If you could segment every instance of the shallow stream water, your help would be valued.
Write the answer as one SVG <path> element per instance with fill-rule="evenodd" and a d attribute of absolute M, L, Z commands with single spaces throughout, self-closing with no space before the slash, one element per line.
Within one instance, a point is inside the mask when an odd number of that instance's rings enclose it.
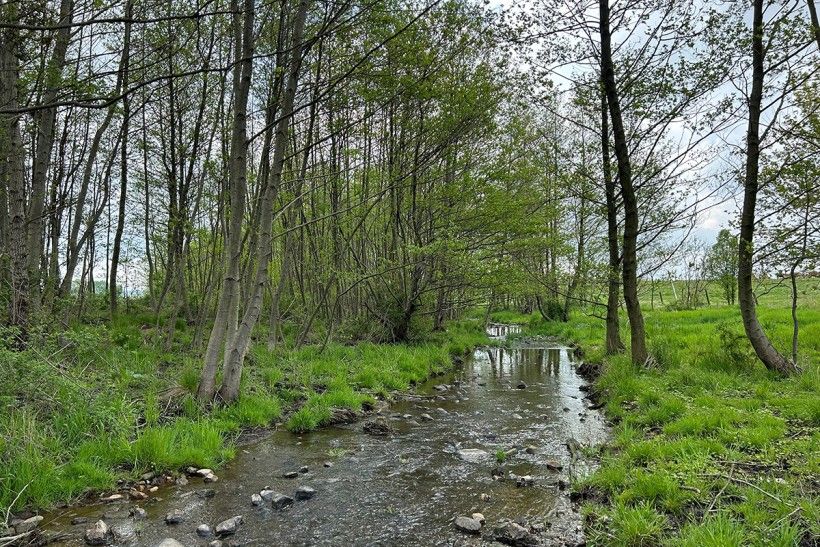
<path fill-rule="evenodd" d="M 296 435 L 280 429 L 252 444 L 241 447 L 235 459 L 218 472 L 219 481 L 207 485 L 199 478 L 190 478 L 188 484 L 163 487 L 140 505 L 148 515 L 138 521 L 129 515 L 137 501 L 75 507 L 47 517 L 43 528 L 66 537 L 58 545 L 83 545 L 83 532 L 102 516 L 115 534 L 110 545 L 155 545 L 170 536 L 184 545 L 206 545 L 215 538 L 198 538 L 195 528 L 204 522 L 212 526 L 237 514 L 244 518 L 231 542 L 244 545 L 462 545 L 482 543 L 482 536 L 469 536 L 455 529 L 453 518 L 481 511 L 487 521 L 485 530 L 506 519 L 534 524 L 543 544 L 571 543 L 577 539 L 580 523 L 567 499 L 566 484 L 571 474 L 585 473 L 585 464 L 572 457 L 566 441 L 572 439 L 584 447 L 602 443 L 608 433 L 601 415 L 589 407 L 571 350 L 543 341 L 523 341 L 508 347 L 479 348 L 451 374 L 436 378 L 380 412 L 393 431 L 384 437 L 364 433 L 361 422 Z M 302 485 L 315 488 L 316 494 L 283 510 L 251 506 L 251 495 L 267 487 L 290 496 Z M 488 330 L 492 338 L 503 339 L 516 328 L 504 325 L 491 325 Z M 505 478 L 493 478 L 498 450 L 510 453 L 501 467 Z M 181 524 L 165 525 L 164 516 L 175 508 L 183 512 Z M 508 473 L 533 477 L 532 486 L 518 486 Z M 282 474 L 307 466 L 307 472 L 289 479 Z M 87 517 L 87 524 L 70 524 L 77 517 Z M 478 449 L 482 452 L 458 452 L 464 449 Z"/>

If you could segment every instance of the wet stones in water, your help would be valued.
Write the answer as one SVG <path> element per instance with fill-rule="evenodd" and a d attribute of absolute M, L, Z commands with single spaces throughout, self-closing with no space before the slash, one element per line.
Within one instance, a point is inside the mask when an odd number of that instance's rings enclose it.
<path fill-rule="evenodd" d="M 298 477 L 299 473 L 296 471 L 291 471 L 283 473 L 282 477 L 288 479 L 294 479 Z"/>
<path fill-rule="evenodd" d="M 471 534 L 479 534 L 481 529 L 482 525 L 480 521 L 471 517 L 460 516 L 455 519 L 454 524 L 456 529 L 463 532 Z"/>
<path fill-rule="evenodd" d="M 532 455 L 537 453 L 537 448 L 534 446 L 527 446 L 525 450 L 526 453 Z"/>
<path fill-rule="evenodd" d="M 223 521 L 216 525 L 215 532 L 218 537 L 224 537 L 229 536 L 235 534 L 239 525 L 243 522 L 243 518 L 240 514 Z"/>
<path fill-rule="evenodd" d="M 75 517 L 70 520 L 72 525 L 76 525 L 85 524 L 89 521 L 87 517 Z"/>
<path fill-rule="evenodd" d="M 101 499 L 102 502 L 109 503 L 121 501 L 125 499 L 125 497 L 121 494 L 112 494 L 112 495 L 105 497 Z"/>
<path fill-rule="evenodd" d="M 305 474 L 309 472 L 309 470 L 308 466 L 301 466 L 299 470 L 299 471 L 301 474 Z"/>
<path fill-rule="evenodd" d="M 32 531 L 37 528 L 44 517 L 37 515 L 21 521 L 17 523 L 14 527 L 16 534 L 24 534 Z"/>
<path fill-rule="evenodd" d="M 183 522 L 184 518 L 184 514 L 180 509 L 175 509 L 168 513 L 167 513 L 164 520 L 167 525 L 174 525 Z"/>
<path fill-rule="evenodd" d="M 148 498 L 148 495 L 144 492 L 143 492 L 133 488 L 129 490 L 129 495 L 130 499 L 135 500 L 144 500 Z"/>
<path fill-rule="evenodd" d="M 211 469 L 206 468 L 202 468 L 195 471 L 195 475 L 202 477 L 205 483 L 217 482 L 218 478 Z"/>
<path fill-rule="evenodd" d="M 171 538 L 166 538 L 156 545 L 156 547 L 184 547 L 182 543 L 181 543 L 175 539 Z"/>
<path fill-rule="evenodd" d="M 527 384 L 525 382 L 521 381 L 516 385 L 516 389 L 523 390 L 527 388 Z"/>
<path fill-rule="evenodd" d="M 291 497 L 280 493 L 275 493 L 271 501 L 273 508 L 281 510 L 293 504 L 295 500 Z"/>
<path fill-rule="evenodd" d="M 527 547 L 537 544 L 537 539 L 532 535 L 528 529 L 514 522 L 506 521 L 493 529 L 493 538 L 498 542 L 516 547 Z"/>
<path fill-rule="evenodd" d="M 440 385 L 435 385 L 434 388 L 435 390 L 440 392 L 444 392 L 448 391 L 450 387 L 446 384 L 438 384 Z"/>
<path fill-rule="evenodd" d="M 473 519 L 478 521 L 481 525 L 485 524 L 486 520 L 483 514 L 481 513 L 473 513 L 471 516 Z"/>
<path fill-rule="evenodd" d="M 203 489 L 205 490 L 198 491 L 197 494 L 199 497 L 207 499 L 212 498 L 215 496 L 216 492 L 212 489 Z"/>
<path fill-rule="evenodd" d="M 208 537 L 212 534 L 212 530 L 208 524 L 203 523 L 198 526 L 196 530 L 197 535 L 201 537 Z"/>
<path fill-rule="evenodd" d="M 333 466 L 333 463 L 329 461 L 325 461 L 323 464 L 324 469 L 325 468 L 329 468 Z"/>
<path fill-rule="evenodd" d="M 253 506 L 260 506 L 265 502 L 260 494 L 252 494 L 251 498 L 251 502 Z"/>
<path fill-rule="evenodd" d="M 548 460 L 548 461 L 544 463 L 548 470 L 553 471 L 559 471 L 563 470 L 563 466 L 559 461 L 555 460 Z"/>
<path fill-rule="evenodd" d="M 142 520 L 146 518 L 147 518 L 147 511 L 144 509 L 140 507 L 134 507 L 130 512 L 131 516 L 136 520 Z"/>
<path fill-rule="evenodd" d="M 420 417 L 422 421 L 428 421 L 426 422 L 433 421 L 434 421 L 434 419 L 430 414 L 426 413 L 425 413 L 420 416 Z"/>
<path fill-rule="evenodd" d="M 518 487 L 528 487 L 533 486 L 535 482 L 533 477 L 529 475 L 521 476 L 512 476 L 512 473 L 510 479 L 515 479 L 516 485 Z"/>
<path fill-rule="evenodd" d="M 295 496 L 296 500 L 302 501 L 311 499 L 315 495 L 316 491 L 312 488 L 308 486 L 301 486 L 295 491 Z"/>
<path fill-rule="evenodd" d="M 366 421 L 362 427 L 364 432 L 376 436 L 387 436 L 392 430 L 389 424 L 382 418 L 375 418 L 375 419 Z"/>
<path fill-rule="evenodd" d="M 111 533 L 106 523 L 99 519 L 92 528 L 86 530 L 84 536 L 85 543 L 93 546 L 106 545 L 111 538 Z"/>
<path fill-rule="evenodd" d="M 474 448 L 469 448 L 467 449 L 462 449 L 458 450 L 457 454 L 459 458 L 465 461 L 472 463 L 480 463 L 486 461 L 490 459 L 490 454 L 483 450 Z"/>

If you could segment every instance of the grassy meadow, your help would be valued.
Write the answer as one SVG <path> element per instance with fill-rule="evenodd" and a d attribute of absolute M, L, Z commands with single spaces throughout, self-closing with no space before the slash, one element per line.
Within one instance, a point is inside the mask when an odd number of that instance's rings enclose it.
<path fill-rule="evenodd" d="M 755 357 L 744 335 L 738 308 L 713 301 L 713 306 L 689 310 L 650 308 L 644 303 L 648 342 L 657 364 L 653 369 L 638 368 L 624 355 L 606 357 L 603 352 L 604 324 L 600 319 L 576 312 L 568 323 L 546 323 L 536 315 L 495 314 L 498 320 L 518 320 L 526 325 L 525 334 L 553 335 L 578 344 L 585 351 L 585 360 L 605 365 L 595 385 L 607 415 L 614 423 L 612 443 L 600 449 L 601 466 L 595 473 L 573 485 L 584 500 L 585 525 L 591 545 L 629 546 L 664 545 L 703 547 L 817 545 L 820 540 L 820 290 L 816 279 L 805 279 L 800 282 L 799 328 L 801 374 L 785 379 L 767 371 Z M 759 302 L 759 318 L 780 351 L 791 351 L 790 291 L 786 284 L 767 287 Z M 623 341 L 629 341 L 626 318 L 621 320 Z M 670 305 L 671 287 L 663 287 L 665 300 Z"/>
<path fill-rule="evenodd" d="M 165 349 L 151 325 L 157 324 L 152 314 L 128 314 L 109 323 L 79 325 L 58 335 L 46 335 L 22 353 L 0 346 L 0 510 L 42 509 L 114 487 L 119 479 L 132 480 L 147 471 L 174 471 L 188 466 L 217 467 L 232 457 L 239 433 L 250 428 L 268 427 L 280 421 L 294 432 L 310 431 L 329 422 L 332 408 L 358 410 L 378 397 L 388 397 L 452 366 L 453 358 L 487 339 L 478 320 L 450 324 L 445 332 L 428 334 L 411 344 L 399 345 L 360 343 L 355 345 L 329 344 L 323 351 L 317 346 L 269 351 L 263 343 L 253 346 L 244 374 L 241 401 L 228 407 L 205 408 L 194 399 L 201 361 L 189 350 L 193 334 L 182 321 L 177 325 L 173 348 Z"/>

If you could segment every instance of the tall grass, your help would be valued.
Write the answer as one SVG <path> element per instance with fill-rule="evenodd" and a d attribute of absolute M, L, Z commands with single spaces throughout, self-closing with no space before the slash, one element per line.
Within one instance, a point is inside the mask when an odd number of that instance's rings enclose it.
<path fill-rule="evenodd" d="M 445 332 L 434 333 L 411 344 L 371 344 L 347 345 L 332 343 L 322 351 L 313 345 L 295 351 L 283 347 L 270 352 L 263 344 L 251 348 L 242 381 L 242 394 L 239 402 L 227 407 L 204 408 L 195 399 L 199 368 L 197 356 L 189 353 L 192 334 L 183 322 L 177 323 L 174 345 L 166 350 L 152 314 L 133 313 L 107 323 L 79 325 L 58 334 L 43 335 L 27 351 L 19 352 L 0 346 L 0 511 L 43 508 L 76 499 L 90 491 L 114 488 L 119 479 L 131 479 L 148 470 L 171 471 L 190 466 L 215 467 L 232 457 L 236 434 L 244 428 L 269 426 L 290 411 L 286 426 L 294 431 L 308 431 L 328 423 L 333 407 L 357 411 L 377 396 L 389 396 L 394 390 L 404 390 L 453 366 L 451 357 L 487 340 L 478 321 L 452 323 Z"/>
<path fill-rule="evenodd" d="M 820 473 L 820 311 L 816 290 L 803 281 L 805 292 L 800 310 L 800 363 L 804 372 L 784 379 L 766 370 L 749 348 L 737 308 L 721 305 L 690 310 L 646 310 L 647 337 L 658 366 L 648 369 L 634 366 L 626 355 L 607 357 L 603 354 L 604 322 L 576 312 L 568 323 L 546 323 L 535 317 L 523 318 L 529 332 L 562 337 L 584 348 L 586 359 L 606 364 L 596 384 L 608 415 L 615 423 L 612 441 L 604 453 L 600 468 L 576 487 L 596 500 L 586 509 L 588 534 L 592 545 L 796 545 L 820 541 L 820 495 L 815 482 Z M 778 287 L 760 300 L 759 316 L 775 346 L 786 353 L 791 344 L 791 320 L 787 292 Z M 622 339 L 629 340 L 626 319 L 622 318 Z"/>

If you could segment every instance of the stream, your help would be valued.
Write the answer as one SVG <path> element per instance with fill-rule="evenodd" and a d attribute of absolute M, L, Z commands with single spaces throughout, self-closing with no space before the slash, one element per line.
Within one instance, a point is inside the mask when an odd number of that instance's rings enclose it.
<path fill-rule="evenodd" d="M 162 486 L 145 501 L 127 501 L 73 507 L 46 517 L 43 528 L 62 545 L 85 545 L 84 532 L 102 518 L 110 530 L 108 545 L 158 545 L 167 537 L 185 545 L 209 545 L 215 536 L 199 537 L 197 527 L 204 523 L 213 528 L 221 521 L 240 514 L 243 521 L 222 545 L 475 545 L 498 539 L 513 544 L 503 533 L 526 530 L 528 535 L 517 544 L 573 545 L 581 541 L 581 521 L 568 499 L 570 476 L 588 472 L 582 456 L 567 446 L 594 446 L 606 441 L 607 427 L 600 413 L 590 409 L 571 349 L 542 340 L 524 340 L 507 347 L 479 348 L 450 374 L 438 377 L 362 421 L 298 435 L 279 429 L 252 444 L 239 447 L 236 458 L 218 471 L 219 481 L 206 484 L 201 477 L 188 477 L 187 484 Z M 296 501 L 283 509 L 275 509 L 269 501 L 253 507 L 250 497 L 266 488 L 292 497 L 302 485 L 316 490 L 310 499 Z M 480 512 L 487 521 L 477 535 L 456 529 L 454 518 Z M 499 341 L 518 328 L 506 325 L 491 325 L 487 333 Z M 375 421 L 392 429 L 386 436 L 365 433 L 362 426 Z M 166 525 L 166 514 L 176 511 L 181 523 Z M 513 520 L 521 527 L 495 533 Z M 496 462 L 499 449 L 507 454 L 502 465 Z M 282 476 L 295 471 L 295 479 Z M 145 510 L 133 516 L 136 506 Z"/>

